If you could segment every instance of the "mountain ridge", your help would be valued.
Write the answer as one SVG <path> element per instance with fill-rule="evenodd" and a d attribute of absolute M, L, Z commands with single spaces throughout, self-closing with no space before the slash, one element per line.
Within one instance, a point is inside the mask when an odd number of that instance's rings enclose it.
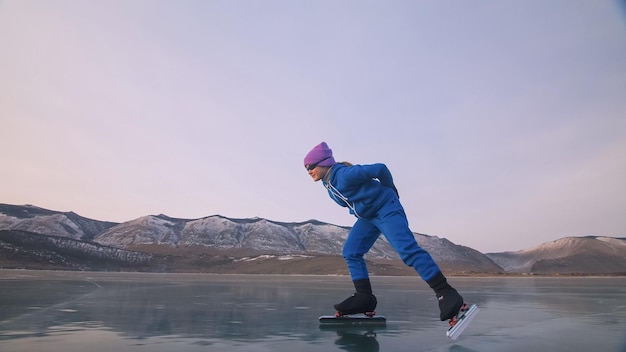
<path fill-rule="evenodd" d="M 319 272 L 345 273 L 341 250 L 350 228 L 311 220 L 300 222 L 279 222 L 261 218 L 232 219 L 221 215 L 215 215 L 194 219 L 174 218 L 163 214 L 143 216 L 123 223 L 117 223 L 89 219 L 72 212 L 59 212 L 30 205 L 18 205 L 0 204 L 0 230 L 15 231 L 66 238 L 108 248 L 154 254 L 154 265 L 161 270 L 176 270 L 229 272 L 267 270 L 294 271 L 285 265 L 284 258 L 298 258 L 300 270 L 313 273 Z M 472 248 L 456 244 L 445 238 L 415 233 L 416 240 L 435 260 L 445 272 L 458 274 L 477 273 L 502 274 L 506 273 L 563 274 L 574 273 L 589 274 L 626 273 L 625 239 L 601 236 L 569 237 L 516 252 L 482 253 Z M 401 275 L 415 274 L 410 268 L 406 268 L 385 238 L 381 236 L 366 257 L 370 264 L 383 272 Z M 242 258 L 261 258 L 254 266 L 244 265 Z M 36 250 L 26 247 L 20 249 L 11 248 L 32 255 Z M 0 236 L 0 267 L 2 264 L 2 240 Z M 16 244 L 4 244 L 4 250 Z M 15 234 L 5 234 L 15 240 Z M 338 256 L 340 260 L 329 260 Z"/>
<path fill-rule="evenodd" d="M 584 274 L 589 274 L 597 271 L 608 272 L 619 272 L 626 273 L 626 238 L 599 236 L 590 235 L 579 237 L 568 236 L 551 242 L 547 242 L 528 249 L 513 252 L 487 253 L 486 255 L 507 272 L 516 273 L 522 273 L 526 272 L 537 273 L 554 272 L 554 268 L 562 268 L 567 267 L 569 271 Z M 589 270 L 589 262 L 594 262 L 594 270 Z"/>

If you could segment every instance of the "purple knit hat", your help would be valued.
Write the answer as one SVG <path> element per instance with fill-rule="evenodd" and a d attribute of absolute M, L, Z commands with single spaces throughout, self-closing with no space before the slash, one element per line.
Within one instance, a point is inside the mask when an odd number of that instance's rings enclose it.
<path fill-rule="evenodd" d="M 332 155 L 332 151 L 325 142 L 321 142 L 321 143 L 317 145 L 305 156 L 304 161 L 305 166 L 319 162 L 318 166 L 332 166 L 336 164 L 336 162 Z"/>

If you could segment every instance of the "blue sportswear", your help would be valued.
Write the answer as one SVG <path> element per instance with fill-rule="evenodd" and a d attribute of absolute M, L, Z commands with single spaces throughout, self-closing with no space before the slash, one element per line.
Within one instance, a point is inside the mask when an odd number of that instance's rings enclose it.
<path fill-rule="evenodd" d="M 369 278 L 367 267 L 363 257 L 371 248 L 382 232 L 404 263 L 414 268 L 424 281 L 429 281 L 441 271 L 428 252 L 423 249 L 418 245 L 412 232 L 409 228 L 407 217 L 401 204 L 390 172 L 386 165 L 379 163 L 377 164 L 347 166 L 343 164 L 335 164 L 330 170 L 329 176 L 322 181 L 330 197 L 341 206 L 349 208 L 349 212 L 357 217 L 357 221 L 350 231 L 343 248 L 343 254 L 353 281 Z"/>

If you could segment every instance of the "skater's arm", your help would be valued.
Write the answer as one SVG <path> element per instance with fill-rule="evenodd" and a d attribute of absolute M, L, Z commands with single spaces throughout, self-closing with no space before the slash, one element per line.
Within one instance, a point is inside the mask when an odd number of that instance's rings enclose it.
<path fill-rule="evenodd" d="M 389 170 L 385 164 L 377 163 L 378 164 L 360 165 L 356 165 L 345 169 L 346 177 L 347 180 L 352 183 L 361 183 L 369 181 L 372 179 L 376 179 L 383 185 L 391 188 L 398 192 L 393 182 L 393 178 Z"/>

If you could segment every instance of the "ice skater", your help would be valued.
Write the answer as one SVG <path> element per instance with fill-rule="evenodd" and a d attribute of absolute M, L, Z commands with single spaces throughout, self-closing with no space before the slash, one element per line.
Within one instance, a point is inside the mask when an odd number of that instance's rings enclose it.
<path fill-rule="evenodd" d="M 463 298 L 449 283 L 429 253 L 419 246 L 409 228 L 407 219 L 389 169 L 382 163 L 367 165 L 353 165 L 347 162 L 336 162 L 330 149 L 326 143 L 322 142 L 311 150 L 304 158 L 304 166 L 315 183 L 321 180 L 331 199 L 341 206 L 349 208 L 349 212 L 357 218 L 343 246 L 343 256 L 347 264 L 356 292 L 340 303 L 334 305 L 338 316 L 363 313 L 372 316 L 377 304 L 377 300 L 373 293 L 364 256 L 371 248 L 382 232 L 406 265 L 414 268 L 421 278 L 433 289 L 438 300 L 441 321 L 449 320 L 456 316 L 464 305 Z"/>

